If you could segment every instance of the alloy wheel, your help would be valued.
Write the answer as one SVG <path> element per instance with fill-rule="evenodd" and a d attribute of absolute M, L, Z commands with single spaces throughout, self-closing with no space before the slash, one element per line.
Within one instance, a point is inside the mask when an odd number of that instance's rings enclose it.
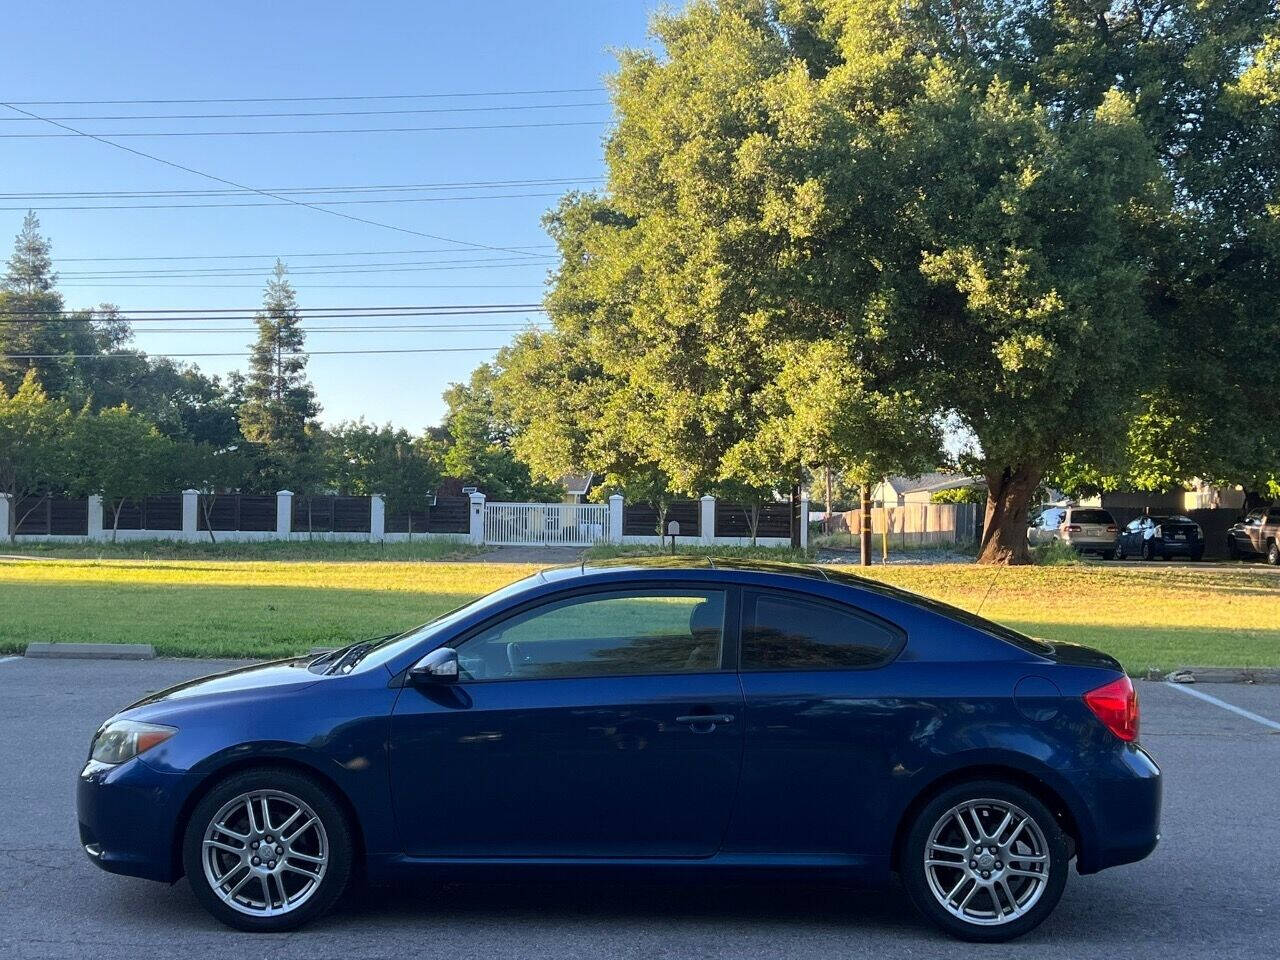
<path fill-rule="evenodd" d="M 217 896 L 230 908 L 254 917 L 278 916 L 295 910 L 310 899 L 319 888 L 329 864 L 330 845 L 323 821 L 306 802 L 282 790 L 258 790 L 238 795 L 223 805 L 211 820 L 205 831 L 200 854 L 206 881 Z"/>
<path fill-rule="evenodd" d="M 1021 808 L 1004 800 L 980 799 L 963 802 L 945 812 L 936 822 L 926 842 L 924 865 L 929 889 L 939 904 L 949 913 L 967 923 L 985 926 L 1003 925 L 1026 915 L 1043 896 L 1049 881 L 1051 862 L 1048 843 L 1040 826 Z"/>

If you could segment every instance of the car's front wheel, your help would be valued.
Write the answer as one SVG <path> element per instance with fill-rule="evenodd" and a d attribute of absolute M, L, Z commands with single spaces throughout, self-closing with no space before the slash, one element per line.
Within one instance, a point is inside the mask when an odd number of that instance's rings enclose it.
<path fill-rule="evenodd" d="M 353 845 L 346 815 L 322 783 L 299 772 L 275 767 L 236 772 L 219 783 L 196 805 L 186 827 L 183 844 L 184 869 L 196 898 L 214 917 L 235 928 L 259 933 L 294 929 L 331 908 L 345 888 L 351 874 Z"/>
<path fill-rule="evenodd" d="M 1000 943 L 1021 936 L 1041 923 L 1055 907 L 1065 887 L 1069 854 L 1067 838 L 1046 806 L 1028 791 L 1000 781 L 977 781 L 952 787 L 934 798 L 922 809 L 909 829 L 900 863 L 902 879 L 915 906 L 942 929 L 964 940 Z"/>
<path fill-rule="evenodd" d="M 1266 558 L 1268 563 L 1273 566 L 1280 566 L 1280 544 L 1273 540 L 1269 545 L 1266 554 Z"/>

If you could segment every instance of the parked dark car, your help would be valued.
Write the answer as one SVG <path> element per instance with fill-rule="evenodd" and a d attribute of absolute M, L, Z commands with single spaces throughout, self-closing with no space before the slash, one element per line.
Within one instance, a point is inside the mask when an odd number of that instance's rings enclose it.
<path fill-rule="evenodd" d="M 1134 519 L 1123 528 L 1117 544 L 1117 558 L 1138 557 L 1147 560 L 1166 559 L 1177 556 L 1184 556 L 1193 561 L 1202 561 L 1205 546 L 1202 528 L 1191 518 L 1180 515 L 1146 515 Z"/>
<path fill-rule="evenodd" d="M 1082 875 L 1146 857 L 1158 842 L 1161 772 L 1137 740 L 1136 691 L 1114 658 L 1086 647 L 1035 640 L 976 616 L 884 585 L 816 567 L 674 559 L 546 570 L 394 638 L 353 645 L 327 655 L 248 667 L 154 693 L 110 718 L 97 733 L 78 783 L 79 834 L 88 857 L 108 871 L 171 883 L 185 873 L 198 900 L 219 920 L 251 932 L 291 929 L 330 908 L 357 871 L 375 883 L 418 874 L 511 877 L 516 870 L 650 870 L 682 878 L 752 875 L 883 884 L 896 870 L 919 911 L 956 936 L 984 942 L 1012 939 L 1039 924 L 1061 898 L 1071 858 Z"/>
<path fill-rule="evenodd" d="M 1280 504 L 1264 510 L 1252 511 L 1229 529 L 1227 533 L 1228 553 L 1232 559 L 1262 556 L 1272 565 L 1280 565 Z"/>

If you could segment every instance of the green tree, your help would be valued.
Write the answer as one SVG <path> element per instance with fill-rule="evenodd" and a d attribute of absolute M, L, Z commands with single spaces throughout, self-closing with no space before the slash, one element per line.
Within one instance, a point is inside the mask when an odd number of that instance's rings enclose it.
<path fill-rule="evenodd" d="M 445 443 L 440 463 L 444 474 L 479 488 L 492 501 L 535 501 L 559 499 L 563 491 L 559 484 L 535 479 L 528 465 L 517 458 L 512 448 L 513 425 L 504 417 L 501 406 L 495 399 L 494 383 L 497 373 L 491 364 L 483 364 L 474 370 L 468 382 L 451 384 L 443 394 L 448 409 L 442 424 Z"/>
<path fill-rule="evenodd" d="M 49 493 L 63 489 L 72 461 L 67 441 L 71 414 L 63 403 L 50 399 L 41 386 L 34 370 L 28 370 L 17 390 L 11 395 L 0 382 L 0 493 L 8 494 L 10 507 L 10 541 L 15 540 L 17 527 L 29 514 L 42 505 Z"/>
<path fill-rule="evenodd" d="M 179 483 L 182 466 L 178 458 L 176 445 L 158 431 L 152 423 L 135 413 L 126 404 L 92 413 L 85 412 L 75 420 L 70 440 L 75 460 L 75 469 L 71 486 L 74 493 L 99 495 L 111 520 L 112 540 L 116 541 L 120 514 L 127 500 L 139 501 L 149 495 L 170 490 Z"/>
<path fill-rule="evenodd" d="M 721 0 L 655 18 L 661 52 L 625 52 L 613 84 L 617 123 L 607 145 L 608 185 L 599 195 L 570 195 L 549 222 L 563 257 L 548 304 L 561 347 L 580 342 L 593 363 L 576 365 L 589 377 L 596 370 L 643 427 L 643 459 L 664 469 L 679 489 L 705 488 L 746 468 L 746 452 L 793 415 L 771 412 L 789 348 L 832 341 L 851 358 L 861 403 L 908 399 L 916 416 L 952 422 L 969 438 L 961 466 L 985 476 L 989 492 L 981 557 L 987 562 L 1024 562 L 1027 500 L 1067 456 L 1103 465 L 1123 457 L 1130 423 L 1171 380 L 1170 350 L 1195 362 L 1194 333 L 1219 322 L 1213 303 L 1233 300 L 1222 342 L 1226 365 L 1274 319 L 1274 298 L 1261 282 L 1278 274 L 1263 242 L 1275 228 L 1276 8 L 1267 2 L 1122 0 L 1041 5 L 1015 0 L 912 4 L 888 0 Z M 1270 441 L 1250 442 L 1242 422 L 1275 421 L 1275 391 L 1263 387 L 1236 401 L 1243 412 L 1229 427 L 1252 459 L 1265 462 Z M 892 458 L 894 438 L 852 428 L 841 439 L 843 461 L 866 468 Z"/>
<path fill-rule="evenodd" d="M 56 289 L 57 274 L 52 270 L 51 244 L 40 232 L 40 223 L 34 212 L 28 211 L 18 235 L 0 287 L 0 381 L 10 393 L 16 392 L 28 370 L 34 370 L 50 396 L 74 401 L 73 395 L 82 379 L 81 364 L 74 356 L 98 352 L 98 334 L 88 313 L 65 313 L 63 299 Z"/>
<path fill-rule="evenodd" d="M 312 442 L 315 435 L 315 418 L 319 411 L 314 389 L 306 378 L 305 336 L 294 289 L 288 280 L 285 265 L 277 260 L 272 279 L 267 282 L 262 310 L 255 315 L 259 335 L 251 350 L 249 372 L 243 383 L 243 400 L 238 411 L 241 433 L 254 450 L 258 466 L 257 485 L 266 491 L 290 487 L 299 493 L 310 489 L 319 477 L 320 462 Z"/>
<path fill-rule="evenodd" d="M 250 464 L 242 450 L 234 447 L 218 447 L 209 444 L 180 440 L 174 442 L 172 448 L 175 486 L 196 489 L 199 494 L 198 505 L 203 517 L 205 527 L 211 542 L 217 542 L 211 518 L 218 496 L 239 491 L 251 475 Z"/>
<path fill-rule="evenodd" d="M 325 433 L 326 483 L 340 493 L 352 495 L 384 495 L 389 514 L 405 510 L 410 519 L 409 534 L 413 534 L 412 511 L 424 508 L 440 479 L 439 467 L 423 445 L 417 443 L 407 431 L 387 424 L 380 427 L 361 420 L 340 423 Z"/>

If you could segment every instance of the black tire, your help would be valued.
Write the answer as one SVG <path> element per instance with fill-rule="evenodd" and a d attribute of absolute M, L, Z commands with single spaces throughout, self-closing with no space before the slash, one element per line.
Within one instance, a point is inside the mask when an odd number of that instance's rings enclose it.
<path fill-rule="evenodd" d="M 1274 539 L 1269 543 L 1266 555 L 1266 559 L 1269 564 L 1273 566 L 1280 566 L 1280 545 Z"/>
<path fill-rule="evenodd" d="M 899 865 L 902 880 L 915 907 L 929 920 L 946 932 L 962 940 L 991 943 L 1004 942 L 1017 938 L 1038 926 L 1055 908 L 1065 888 L 1070 853 L 1068 839 L 1047 807 L 1037 798 L 1025 790 L 1003 781 L 980 780 L 957 785 L 945 790 L 926 804 L 917 815 L 906 836 Z M 975 801 L 991 801 L 1009 805 L 1025 814 L 1038 827 L 1050 860 L 1037 897 L 1022 915 L 991 924 L 965 919 L 945 907 L 931 886 L 929 870 L 925 864 L 925 851 L 935 826 L 960 805 Z M 943 870 L 946 885 L 965 870 L 962 863 L 957 871 Z M 1034 882 L 1013 878 L 1009 884 L 1028 883 L 1028 890 Z M 994 914 L 990 900 L 987 911 Z M 994 896 L 979 892 L 978 897 Z M 961 888 L 961 894 L 966 894 L 968 888 Z"/>
<path fill-rule="evenodd" d="M 344 811 L 326 786 L 308 775 L 286 768 L 262 767 L 231 774 L 211 789 L 195 807 L 184 830 L 182 850 L 184 868 L 193 893 L 202 906 L 220 922 L 237 929 L 252 932 L 277 932 L 295 929 L 330 910 L 342 894 L 350 879 L 353 865 L 352 828 Z M 278 804 L 289 802 L 274 795 L 302 801 L 319 821 L 323 846 L 312 853 L 327 851 L 327 861 L 320 879 L 301 903 L 286 912 L 269 915 L 254 914 L 231 906 L 215 891 L 202 855 L 206 831 L 217 814 L 238 797 L 266 791 L 272 794 L 267 801 Z M 268 880 L 257 889 L 268 892 L 277 881 Z M 298 883 L 295 876 L 284 883 Z M 281 885 L 275 889 L 287 896 Z M 237 882 L 246 874 L 235 874 Z M 249 890 L 258 886 L 250 881 Z M 272 829 L 268 818 L 266 829 Z M 283 836 L 274 839 L 285 842 Z"/>
<path fill-rule="evenodd" d="M 1239 546 L 1234 537 L 1227 537 L 1227 550 L 1229 558 L 1234 561 L 1239 560 L 1241 556 Z"/>
<path fill-rule="evenodd" d="M 1122 540 L 1116 542 L 1117 544 L 1114 553 L 1114 560 L 1121 561 L 1125 559 L 1124 549 Z"/>
<path fill-rule="evenodd" d="M 1189 559 L 1193 562 L 1202 562 L 1204 554 L 1203 550 L 1198 550 L 1191 553 Z"/>
<path fill-rule="evenodd" d="M 1100 557 L 1105 561 L 1111 561 L 1116 559 L 1117 554 L 1115 550 L 1103 550 Z"/>
<path fill-rule="evenodd" d="M 1147 561 L 1152 561 L 1158 558 L 1158 555 L 1151 541 L 1145 541 L 1142 548 L 1142 558 Z"/>

